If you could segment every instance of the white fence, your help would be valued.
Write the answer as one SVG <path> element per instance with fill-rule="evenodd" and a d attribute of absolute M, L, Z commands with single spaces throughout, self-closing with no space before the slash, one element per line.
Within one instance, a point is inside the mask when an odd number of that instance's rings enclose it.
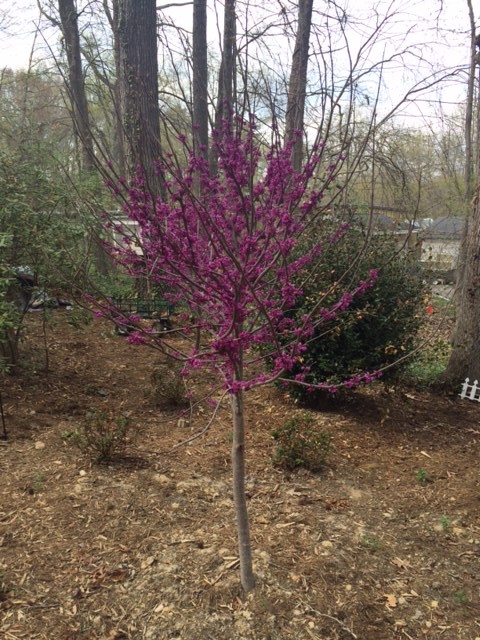
<path fill-rule="evenodd" d="M 462 389 L 460 394 L 460 398 L 465 399 L 465 398 L 479 402 L 480 402 L 480 388 L 478 385 L 478 380 L 476 380 L 471 384 L 470 384 L 468 376 L 462 386 Z"/>

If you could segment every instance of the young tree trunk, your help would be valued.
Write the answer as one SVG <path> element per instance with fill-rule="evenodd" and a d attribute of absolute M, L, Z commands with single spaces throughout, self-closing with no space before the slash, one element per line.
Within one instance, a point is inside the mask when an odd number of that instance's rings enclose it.
<path fill-rule="evenodd" d="M 82 67 L 78 21 L 78 16 L 74 0 L 58 0 L 58 6 L 68 65 L 69 92 L 72 110 L 72 116 L 75 129 L 81 144 L 82 154 L 81 168 L 87 171 L 94 169 L 94 159 L 93 146 L 83 72 Z"/>
<path fill-rule="evenodd" d="M 298 11 L 298 26 L 289 82 L 287 104 L 285 137 L 286 141 L 295 140 L 292 152 L 292 165 L 297 172 L 301 170 L 303 159 L 303 133 L 307 78 L 308 58 L 313 6 L 313 0 L 299 0 Z"/>
<path fill-rule="evenodd" d="M 193 66 L 193 131 L 194 151 L 197 156 L 201 155 L 208 160 L 208 80 L 207 53 L 207 10 L 206 0 L 194 0 L 193 5 L 193 40 L 192 44 Z"/>
<path fill-rule="evenodd" d="M 243 391 L 231 395 L 231 403 L 233 422 L 232 466 L 233 474 L 233 492 L 235 508 L 239 549 L 241 584 L 246 592 L 253 590 L 255 583 L 252 564 L 252 557 L 248 516 L 245 492 L 245 435 L 244 412 L 244 402 Z"/>

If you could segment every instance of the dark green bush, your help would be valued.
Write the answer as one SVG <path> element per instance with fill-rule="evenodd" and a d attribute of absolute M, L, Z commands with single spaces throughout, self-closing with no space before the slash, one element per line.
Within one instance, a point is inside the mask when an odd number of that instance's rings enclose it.
<path fill-rule="evenodd" d="M 332 437 L 329 432 L 318 430 L 313 417 L 307 414 L 303 414 L 289 419 L 272 433 L 275 444 L 275 451 L 272 461 L 274 465 L 289 470 L 293 470 L 301 467 L 313 471 L 319 470 L 325 465 L 326 459 L 332 448 Z"/>
<path fill-rule="evenodd" d="M 421 271 L 412 259 L 399 250 L 394 235 L 373 235 L 366 244 L 362 232 L 349 230 L 339 242 L 327 245 L 320 258 L 302 274 L 303 286 L 303 295 L 295 312 L 300 316 L 311 311 L 321 299 L 321 306 L 327 308 L 338 300 L 344 291 L 353 290 L 359 281 L 366 278 L 371 269 L 378 269 L 379 277 L 375 284 L 364 293 L 355 297 L 348 309 L 332 321 L 321 323 L 297 367 L 288 374 L 290 378 L 304 371 L 306 366 L 305 382 L 313 384 L 319 383 L 338 384 L 357 374 L 377 371 L 398 360 L 412 349 L 415 337 L 424 317 L 423 301 L 424 295 Z M 290 385 L 291 394 L 302 400 L 325 395 L 302 386 Z M 382 379 L 387 380 L 398 375 L 399 365 L 384 372 Z"/>

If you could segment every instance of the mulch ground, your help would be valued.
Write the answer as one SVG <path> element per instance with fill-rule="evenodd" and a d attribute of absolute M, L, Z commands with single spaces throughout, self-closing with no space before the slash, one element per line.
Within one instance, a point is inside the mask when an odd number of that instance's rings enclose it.
<path fill-rule="evenodd" d="M 231 484 L 230 450 L 231 432 L 228 406 L 221 410 L 206 435 L 172 451 L 173 447 L 203 429 L 210 416 L 208 404 L 197 406 L 191 416 L 153 405 L 152 374 L 158 367 L 158 355 L 147 349 L 129 346 L 102 320 L 75 327 L 69 324 L 72 311 L 54 311 L 44 330 L 41 315 L 29 314 L 23 345 L 23 369 L 1 383 L 8 440 L 0 444 L 1 491 L 0 514 L 0 633 L 7 640 L 73 640 L 88 639 L 277 640 L 288 639 L 357 640 L 410 639 L 474 640 L 480 638 L 480 491 L 479 483 L 480 407 L 477 403 L 412 391 L 386 393 L 380 385 L 358 393 L 351 402 L 323 411 L 309 411 L 320 428 L 333 434 L 334 451 L 322 473 L 287 473 L 272 467 L 273 429 L 303 411 L 276 389 L 259 389 L 248 394 L 248 497 L 257 588 L 247 596 L 240 589 Z M 131 427 L 126 455 L 112 464 L 100 465 L 73 445 L 70 438 L 92 407 L 117 417 L 128 413 Z"/>

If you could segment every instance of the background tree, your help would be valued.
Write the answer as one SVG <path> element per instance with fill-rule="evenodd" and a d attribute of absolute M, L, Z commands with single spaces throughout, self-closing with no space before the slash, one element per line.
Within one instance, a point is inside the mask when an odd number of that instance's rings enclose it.
<path fill-rule="evenodd" d="M 478 103 L 478 97 L 480 90 L 480 60 L 477 51 L 478 44 L 472 0 L 467 0 L 470 20 L 470 65 L 468 83 L 468 95 L 465 126 L 466 146 L 465 181 L 465 193 L 467 198 L 471 197 L 473 184 L 473 196 L 470 213 L 465 225 L 459 259 L 455 297 L 455 325 L 452 337 L 452 350 L 443 381 L 449 386 L 456 386 L 467 377 L 474 379 L 480 379 L 480 143 L 478 135 L 480 128 L 480 107 Z M 471 158 L 471 149 L 475 149 L 474 182 L 472 177 Z M 474 94 L 476 88 L 477 99 L 475 113 L 472 107 Z M 472 124 L 473 114 L 475 114 L 475 139 Z"/>
<path fill-rule="evenodd" d="M 293 152 L 293 165 L 299 172 L 303 159 L 303 136 L 308 64 L 309 55 L 310 33 L 312 18 L 313 0 L 298 0 L 298 22 L 295 45 L 291 64 L 285 127 L 285 137 L 287 141 L 294 140 Z"/>
<path fill-rule="evenodd" d="M 217 136 L 222 135 L 224 128 L 223 120 L 228 119 L 230 112 L 234 112 L 234 88 L 236 73 L 236 0 L 225 0 L 224 11 L 223 36 L 223 46 L 221 54 L 221 60 L 218 75 L 218 83 L 214 125 Z M 212 155 L 211 162 L 212 173 L 215 173 L 217 168 L 216 147 L 213 147 L 211 155 Z"/>
<path fill-rule="evenodd" d="M 160 116 L 158 100 L 157 16 L 155 0 L 118 0 L 115 29 L 115 37 L 118 42 L 119 54 L 119 68 L 117 72 L 120 86 L 121 108 L 127 165 L 132 175 L 138 166 L 144 171 L 148 185 L 152 192 L 161 195 L 163 188 L 162 182 L 154 169 L 154 165 L 161 157 L 160 132 Z"/>
<path fill-rule="evenodd" d="M 58 0 L 58 8 L 68 64 L 68 90 L 71 103 L 73 121 L 81 144 L 82 154 L 81 170 L 91 171 L 94 166 L 94 153 L 88 109 L 81 55 L 77 11 L 74 0 Z"/>
<path fill-rule="evenodd" d="M 208 71 L 207 48 L 207 5 L 206 0 L 194 0 L 193 5 L 192 59 L 193 74 L 192 81 L 193 119 L 193 132 L 194 148 L 196 155 L 204 155 L 208 159 L 209 120 L 208 113 Z"/>

